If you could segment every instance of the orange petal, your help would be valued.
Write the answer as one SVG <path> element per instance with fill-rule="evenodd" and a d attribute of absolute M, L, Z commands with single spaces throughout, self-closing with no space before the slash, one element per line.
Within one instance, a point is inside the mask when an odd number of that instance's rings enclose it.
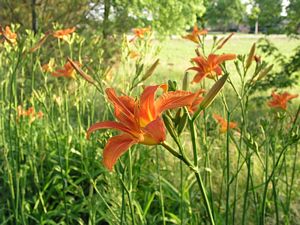
<path fill-rule="evenodd" d="M 111 88 L 107 88 L 106 90 L 106 94 L 107 94 L 109 100 L 113 103 L 115 111 L 115 115 L 118 120 L 123 123 L 129 127 L 131 126 L 134 128 L 136 128 L 135 123 L 136 125 L 136 121 L 134 115 L 134 108 L 135 103 L 133 99 L 127 96 L 124 96 L 120 97 L 116 95 L 115 90 Z"/>
<path fill-rule="evenodd" d="M 192 82 L 197 83 L 199 83 L 207 74 L 203 72 L 202 73 L 198 72 L 200 73 L 197 73 L 194 77 Z"/>
<path fill-rule="evenodd" d="M 156 109 L 158 114 L 160 114 L 164 111 L 170 109 L 178 108 L 179 107 L 188 106 L 192 105 L 193 101 L 195 98 L 195 94 L 190 92 L 184 91 L 174 91 L 172 92 L 168 92 L 164 94 L 157 99 L 155 103 Z"/>
<path fill-rule="evenodd" d="M 217 63 L 218 64 L 220 64 L 227 60 L 232 60 L 236 59 L 236 55 L 234 54 L 225 54 L 218 56 Z"/>
<path fill-rule="evenodd" d="M 157 119 L 149 123 L 143 130 L 145 132 L 144 136 L 144 140 L 140 143 L 148 145 L 153 145 L 158 144 L 164 141 L 165 141 L 166 137 L 165 125 L 160 117 L 157 118 Z"/>
<path fill-rule="evenodd" d="M 102 121 L 104 122 L 99 122 L 92 125 L 87 131 L 87 139 L 89 139 L 91 133 L 97 130 L 102 129 L 114 129 L 122 131 L 128 133 L 132 132 L 131 131 L 129 128 L 120 123 L 112 121 Z"/>
<path fill-rule="evenodd" d="M 213 114 L 213 118 L 219 122 L 220 123 L 224 122 L 224 120 L 221 116 L 217 114 Z"/>
<path fill-rule="evenodd" d="M 166 85 L 157 85 L 153 86 L 147 86 L 144 90 L 140 98 L 140 110 L 139 115 L 144 121 L 148 121 L 149 122 L 154 120 L 157 116 L 155 105 L 155 94 L 157 90 L 157 89 L 161 87 L 166 91 Z"/>
<path fill-rule="evenodd" d="M 103 154 L 103 160 L 104 166 L 110 170 L 111 171 L 116 162 L 120 156 L 124 153 L 133 145 L 137 143 L 137 140 L 131 137 L 130 135 L 126 134 L 122 134 L 113 137 L 109 139 L 104 149 Z"/>

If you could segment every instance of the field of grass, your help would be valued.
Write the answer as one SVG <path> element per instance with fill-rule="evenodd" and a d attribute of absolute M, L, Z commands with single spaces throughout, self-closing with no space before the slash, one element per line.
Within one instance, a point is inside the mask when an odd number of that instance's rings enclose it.
<path fill-rule="evenodd" d="M 167 79 L 172 79 L 176 80 L 182 78 L 185 70 L 191 66 L 190 59 L 196 56 L 195 51 L 196 44 L 187 40 L 177 37 L 176 39 L 164 41 L 161 45 L 161 51 L 159 55 L 160 60 L 160 64 L 156 72 L 159 75 L 155 77 L 163 81 Z M 261 35 L 257 36 L 253 35 L 247 35 L 235 34 L 232 38 L 222 49 L 219 53 L 225 53 L 246 54 L 249 52 L 251 47 L 253 43 L 258 41 L 261 38 L 267 37 L 279 50 L 283 54 L 288 57 L 292 55 L 296 47 L 300 45 L 300 40 L 292 39 L 286 36 L 280 35 L 265 36 Z M 208 36 L 206 43 L 206 51 L 209 52 L 213 41 L 212 36 Z M 225 35 L 219 35 L 219 37 L 223 37 Z M 235 67 L 231 65 L 231 70 Z M 258 56 L 260 53 L 258 50 Z"/>
<path fill-rule="evenodd" d="M 286 109 L 268 107 L 266 97 L 258 101 L 254 98 L 262 94 L 249 92 L 260 81 L 252 82 L 251 77 L 255 67 L 254 61 L 249 70 L 245 68 L 246 60 L 239 62 L 241 73 L 236 72 L 233 61 L 226 63 L 228 71 L 217 81 L 207 81 L 190 85 L 186 91 L 175 91 L 176 87 L 169 85 L 169 93 L 157 92 L 156 102 L 152 99 L 149 85 L 166 83 L 170 78 L 178 83 L 177 89 L 181 89 L 184 72 L 190 65 L 189 59 L 195 56 L 195 44 L 181 39 L 168 40 L 159 44 L 161 51 L 157 51 L 157 42 L 152 43 L 150 38 L 138 39 L 133 42 L 123 41 L 121 51 L 112 59 L 104 58 L 108 50 L 102 47 L 118 45 L 114 42 L 104 44 L 97 35 L 83 36 L 79 33 L 68 34 L 61 40 L 51 34 L 45 39 L 42 34 L 20 33 L 15 43 L 5 33 L 0 46 L 0 224 L 26 224 L 153 225 L 198 225 L 202 224 L 221 225 L 265 225 L 274 224 L 299 225 L 300 195 L 299 159 L 300 121 L 299 97 L 289 100 Z M 256 38 L 235 35 L 218 53 L 247 54 Z M 294 47 L 299 46 L 299 41 L 274 36 L 270 38 L 283 54 L 290 56 Z M 118 127 L 121 131 L 103 129 L 92 133 L 88 141 L 86 132 L 91 125 L 103 121 L 119 121 Z M 116 154 L 103 153 L 121 132 L 124 136 L 120 145 L 109 148 L 110 152 L 123 150 L 124 154 L 116 161 L 113 170 L 110 166 Z M 195 91 L 204 86 L 208 90 L 214 90 L 201 95 Z M 156 64 L 152 65 L 156 58 L 160 58 L 160 63 L 154 72 Z M 128 139 L 136 143 L 127 150 Z M 212 41 L 208 39 L 206 44 L 208 52 Z M 296 94 L 297 87 L 289 92 Z M 205 104 L 213 100 L 212 105 Z"/>

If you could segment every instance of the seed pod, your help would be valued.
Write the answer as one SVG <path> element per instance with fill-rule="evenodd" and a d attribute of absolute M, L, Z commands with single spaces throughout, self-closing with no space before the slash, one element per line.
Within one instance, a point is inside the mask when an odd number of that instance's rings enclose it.
<path fill-rule="evenodd" d="M 256 45 L 255 42 L 252 46 L 247 59 L 246 64 L 246 69 L 248 69 L 251 65 L 254 57 Z"/>
<path fill-rule="evenodd" d="M 185 128 L 187 124 L 188 120 L 188 116 L 186 112 L 181 118 L 178 125 L 177 130 L 178 135 L 180 135 Z"/>
<path fill-rule="evenodd" d="M 172 119 L 168 116 L 165 114 L 163 114 L 162 117 L 165 125 L 168 131 L 173 138 L 177 137 L 177 135 L 175 131 L 175 129 L 173 125 Z"/>

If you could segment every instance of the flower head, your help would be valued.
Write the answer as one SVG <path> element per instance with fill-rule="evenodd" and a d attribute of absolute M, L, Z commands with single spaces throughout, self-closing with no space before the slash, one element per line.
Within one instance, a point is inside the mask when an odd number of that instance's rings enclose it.
<path fill-rule="evenodd" d="M 268 106 L 271 107 L 279 109 L 286 110 L 287 108 L 287 102 L 292 99 L 298 97 L 298 95 L 292 95 L 287 92 L 285 92 L 281 94 L 277 94 L 274 92 L 272 92 L 272 99 L 268 102 Z"/>
<path fill-rule="evenodd" d="M 68 36 L 74 32 L 76 28 L 74 27 L 66 29 L 62 30 L 59 30 L 55 31 L 52 33 L 53 37 L 55 37 L 59 39 L 63 39 L 65 40 Z"/>
<path fill-rule="evenodd" d="M 219 115 L 217 114 L 213 114 L 214 119 L 220 124 L 220 133 L 224 133 L 227 132 L 228 128 L 228 121 L 224 119 Z M 237 123 L 233 122 L 229 122 L 229 128 L 232 129 L 236 128 L 237 127 Z"/>
<path fill-rule="evenodd" d="M 211 54 L 206 58 L 201 55 L 192 59 L 193 62 L 196 63 L 196 66 L 188 68 L 188 70 L 193 70 L 197 71 L 197 73 L 194 78 L 192 82 L 198 83 L 205 77 L 207 77 L 213 79 L 215 75 L 216 76 L 222 75 L 222 70 L 220 66 L 221 63 L 228 60 L 232 60 L 236 58 L 236 54 L 225 54 L 221 55 Z"/>
<path fill-rule="evenodd" d="M 145 27 L 147 28 L 135 28 L 132 30 L 135 36 L 136 37 L 140 38 L 144 38 L 145 34 L 149 32 L 150 32 L 151 28 L 150 30 L 150 27 Z"/>
<path fill-rule="evenodd" d="M 205 35 L 209 32 L 208 31 L 204 29 L 205 30 L 198 30 L 200 29 L 196 26 L 198 25 L 195 25 L 192 32 L 191 33 L 186 35 L 187 36 L 183 36 L 184 39 L 187 39 L 192 41 L 198 44 L 199 42 L 198 36 L 201 35 Z"/>
<path fill-rule="evenodd" d="M 75 71 L 73 67 L 69 61 L 64 65 L 65 66 L 61 69 L 58 69 L 50 74 L 53 76 L 56 77 L 65 77 L 74 79 L 76 78 L 75 75 Z M 80 64 L 78 63 L 77 63 L 78 65 Z"/>
<path fill-rule="evenodd" d="M 147 86 L 141 95 L 139 100 L 136 100 L 128 96 L 118 96 L 113 88 L 106 89 L 106 93 L 110 101 L 113 105 L 117 121 L 105 121 L 96 123 L 89 128 L 87 132 L 87 137 L 88 139 L 91 133 L 99 129 L 115 129 L 121 131 L 122 133 L 109 139 L 104 149 L 103 156 L 104 166 L 111 170 L 119 157 L 133 145 L 138 143 L 148 145 L 156 145 L 161 143 L 165 140 L 166 136 L 165 126 L 161 118 L 161 114 L 166 110 L 186 106 L 192 106 L 195 101 L 197 100 L 199 93 L 194 93 L 183 91 L 177 91 L 167 92 L 167 85 L 163 84 L 164 85 Z M 161 96 L 155 99 L 155 93 L 160 88 L 162 88 L 164 92 Z"/>
<path fill-rule="evenodd" d="M 8 26 L 4 27 L 6 28 L 4 30 L 0 25 L 0 35 L 2 35 L 3 36 L 5 40 L 11 44 L 15 44 L 17 40 L 17 34 L 11 31 L 10 27 Z"/>

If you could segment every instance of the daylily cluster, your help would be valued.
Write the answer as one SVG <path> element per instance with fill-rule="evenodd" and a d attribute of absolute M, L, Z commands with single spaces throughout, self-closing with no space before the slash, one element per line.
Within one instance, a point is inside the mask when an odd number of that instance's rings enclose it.
<path fill-rule="evenodd" d="M 17 108 L 17 117 L 18 119 L 22 117 L 26 117 L 29 118 L 29 124 L 30 124 L 36 120 L 36 118 L 41 119 L 43 117 L 43 113 L 42 111 L 36 112 L 34 108 L 35 107 L 29 107 L 26 111 L 20 104 Z"/>
<path fill-rule="evenodd" d="M 121 134 L 113 137 L 109 139 L 104 149 L 103 156 L 104 165 L 110 170 L 112 170 L 114 165 L 119 157 L 133 145 L 138 143 L 148 145 L 156 145 L 165 141 L 166 137 L 166 131 L 165 126 L 161 117 L 162 113 L 167 110 L 187 106 L 190 110 L 195 109 L 195 105 L 200 104 L 202 89 L 195 93 L 184 91 L 167 91 L 167 85 L 163 84 L 164 85 L 146 86 L 138 101 L 129 96 L 118 96 L 113 88 L 106 89 L 106 93 L 109 99 L 114 106 L 115 116 L 118 121 L 119 122 L 111 121 L 98 122 L 90 127 L 87 132 L 88 139 L 91 133 L 99 129 L 114 129 L 124 132 Z M 155 93 L 159 88 L 163 89 L 163 94 L 155 100 Z"/>
<path fill-rule="evenodd" d="M 287 92 L 282 93 L 280 94 L 273 91 L 271 95 L 272 97 L 272 99 L 267 103 L 269 107 L 271 107 L 277 109 L 286 110 L 287 108 L 287 102 L 294 98 L 298 97 L 298 94 L 292 95 Z"/>
<path fill-rule="evenodd" d="M 0 24 L 0 35 L 2 35 L 4 40 L 5 41 L 6 41 L 11 44 L 15 44 L 17 41 L 17 34 L 11 31 L 11 30 L 9 26 L 4 27 L 6 28 L 4 30 Z"/>

